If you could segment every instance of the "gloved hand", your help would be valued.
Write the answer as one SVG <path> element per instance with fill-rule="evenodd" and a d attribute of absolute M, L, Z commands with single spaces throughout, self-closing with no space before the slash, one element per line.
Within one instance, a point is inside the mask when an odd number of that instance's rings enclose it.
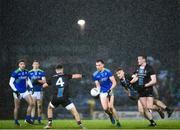
<path fill-rule="evenodd" d="M 32 82 L 33 85 L 41 85 L 41 84 L 37 79 L 33 79 Z"/>
<path fill-rule="evenodd" d="M 20 92 L 16 91 L 13 91 L 13 93 L 15 93 L 18 99 L 20 96 Z"/>
<path fill-rule="evenodd" d="M 33 96 L 34 92 L 34 89 L 32 88 L 30 88 L 31 93 Z"/>
<path fill-rule="evenodd" d="M 108 92 L 108 95 L 109 97 L 112 90 L 110 90 L 112 89 L 108 90 L 107 94 Z"/>

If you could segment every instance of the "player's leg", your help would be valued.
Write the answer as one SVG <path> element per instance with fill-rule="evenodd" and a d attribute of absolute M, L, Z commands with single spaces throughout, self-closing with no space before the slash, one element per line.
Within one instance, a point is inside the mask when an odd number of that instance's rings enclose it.
<path fill-rule="evenodd" d="M 80 116 L 74 104 L 72 103 L 70 103 L 70 104 L 65 107 L 65 108 L 71 112 L 75 119 L 77 123 L 80 127 L 80 128 L 84 129 L 84 127 L 81 122 Z"/>
<path fill-rule="evenodd" d="M 52 128 L 52 124 L 53 114 L 53 110 L 55 107 L 52 103 L 51 101 L 48 106 L 47 112 L 48 120 L 48 124 L 43 128 L 48 129 Z"/>
<path fill-rule="evenodd" d="M 42 112 L 42 102 L 43 96 L 42 92 L 39 92 L 37 99 L 37 103 L 38 117 L 38 123 L 41 123 L 42 117 L 41 118 Z"/>
<path fill-rule="evenodd" d="M 148 109 L 147 104 L 147 97 L 140 97 L 139 99 L 143 107 L 144 111 L 145 118 L 146 118 L 151 122 L 149 123 L 153 122 L 151 123 L 155 122 L 153 121 L 153 117 L 151 111 Z"/>
<path fill-rule="evenodd" d="M 105 113 L 109 115 L 110 119 L 112 124 L 115 124 L 115 121 L 111 112 L 109 109 L 108 105 L 109 99 L 107 96 L 109 95 L 106 93 L 100 93 L 100 98 L 101 104 L 103 108 L 103 109 L 105 112 Z"/>
<path fill-rule="evenodd" d="M 168 117 L 170 117 L 172 115 L 173 111 L 173 110 L 168 107 L 161 101 L 157 99 L 154 99 L 154 104 L 158 106 L 162 109 L 166 111 L 168 113 Z"/>
<path fill-rule="evenodd" d="M 18 112 L 20 105 L 20 100 L 13 92 L 14 102 L 14 117 L 15 125 L 20 126 L 20 124 L 18 120 Z"/>
<path fill-rule="evenodd" d="M 32 108 L 31 115 L 32 122 L 34 123 L 35 119 L 35 115 L 36 105 L 37 100 L 36 99 L 36 93 L 34 91 L 34 94 L 32 96 L 33 104 L 34 104 Z"/>
<path fill-rule="evenodd" d="M 154 104 L 153 105 L 153 110 L 159 113 L 159 114 L 162 119 L 164 119 L 165 115 L 163 111 L 163 109 L 162 109 L 158 106 Z"/>
<path fill-rule="evenodd" d="M 58 107 L 61 102 L 62 102 L 60 98 L 54 97 L 53 98 L 51 102 L 50 100 L 50 102 L 47 109 L 48 122 L 46 126 L 43 128 L 48 129 L 52 128 L 52 124 L 53 114 L 53 110 L 57 107 Z"/>
<path fill-rule="evenodd" d="M 114 106 L 114 95 L 112 95 L 111 97 L 110 95 L 110 100 L 108 104 L 109 106 L 109 108 L 115 118 L 117 123 L 116 124 L 116 125 L 118 128 L 122 126 L 121 125 L 119 121 L 119 117 L 116 110 Z"/>
<path fill-rule="evenodd" d="M 34 124 L 33 123 L 31 120 L 31 112 L 34 105 L 33 100 L 31 96 L 28 92 L 25 92 L 23 95 L 23 97 L 26 101 L 28 104 L 27 113 L 26 114 L 25 121 L 30 124 Z"/>
<path fill-rule="evenodd" d="M 151 117 L 150 119 L 149 117 L 150 124 L 151 122 L 150 126 L 156 126 L 156 124 L 153 119 L 152 110 L 156 109 L 154 108 L 156 107 L 153 108 L 153 102 L 154 98 L 152 97 L 146 97 L 147 104 L 147 108 L 148 110 L 151 114 L 150 118 Z"/>
<path fill-rule="evenodd" d="M 144 109 L 139 99 L 137 103 L 138 107 L 138 110 L 141 116 L 142 115 L 143 116 L 147 119 L 147 118 L 144 112 Z"/>

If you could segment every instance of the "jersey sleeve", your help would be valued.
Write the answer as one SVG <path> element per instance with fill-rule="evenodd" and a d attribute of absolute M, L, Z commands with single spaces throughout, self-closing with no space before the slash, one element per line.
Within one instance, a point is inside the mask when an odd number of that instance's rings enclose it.
<path fill-rule="evenodd" d="M 110 77 L 114 75 L 112 73 L 109 69 L 107 72 L 108 72 L 108 76 Z"/>
<path fill-rule="evenodd" d="M 11 77 L 16 78 L 17 76 L 17 72 L 15 71 L 13 71 L 11 75 Z"/>
<path fill-rule="evenodd" d="M 41 74 L 42 77 L 45 77 L 45 73 L 44 70 Z"/>
<path fill-rule="evenodd" d="M 66 74 L 66 76 L 70 79 L 72 79 L 72 74 Z"/>
<path fill-rule="evenodd" d="M 154 69 L 150 66 L 149 67 L 149 73 L 150 75 L 154 75 L 155 73 Z"/>

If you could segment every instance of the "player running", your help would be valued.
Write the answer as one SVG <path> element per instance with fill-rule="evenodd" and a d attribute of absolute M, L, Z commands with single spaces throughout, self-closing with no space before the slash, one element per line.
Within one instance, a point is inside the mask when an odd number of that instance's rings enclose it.
<path fill-rule="evenodd" d="M 64 74 L 64 69 L 62 65 L 57 65 L 55 70 L 56 72 L 57 73 L 53 76 L 52 77 L 49 84 L 56 88 L 55 94 L 53 95 L 52 99 L 49 104 L 48 107 L 47 113 L 48 115 L 48 122 L 47 126 L 44 127 L 47 129 L 53 128 L 52 127 L 52 122 L 53 114 L 53 110 L 59 106 L 60 105 L 61 105 L 65 108 L 71 112 L 77 122 L 77 123 L 80 127 L 80 128 L 84 129 L 83 125 L 82 125 L 79 113 L 78 113 L 76 108 L 74 104 L 73 104 L 69 98 L 69 80 L 72 79 L 77 79 L 82 78 L 82 75 L 80 74 Z"/>
<path fill-rule="evenodd" d="M 20 105 L 20 101 L 23 97 L 25 99 L 28 104 L 27 112 L 26 114 L 25 121 L 30 124 L 34 124 L 33 123 L 31 120 L 31 111 L 33 106 L 34 106 L 32 98 L 30 94 L 27 90 L 27 85 L 28 83 L 29 87 L 33 88 L 33 87 L 29 78 L 28 77 L 28 70 L 25 69 L 26 65 L 24 60 L 19 60 L 18 63 L 19 68 L 12 72 L 10 79 L 9 84 L 13 91 L 14 103 L 14 117 L 15 125 L 20 126 L 20 124 L 18 120 L 18 112 Z"/>
<path fill-rule="evenodd" d="M 34 60 L 32 65 L 33 67 L 33 69 L 29 71 L 29 78 L 31 81 L 33 85 L 34 94 L 33 92 L 32 96 L 34 105 L 31 113 L 31 118 L 34 124 L 35 118 L 35 113 L 36 107 L 37 105 L 38 117 L 38 123 L 41 124 L 42 116 L 41 118 L 42 112 L 42 106 L 43 94 L 42 90 L 44 82 L 45 84 L 46 82 L 45 74 L 43 70 L 39 69 L 40 63 L 39 65 L 39 61 L 35 60 Z"/>
<path fill-rule="evenodd" d="M 116 86 L 116 81 L 112 73 L 109 69 L 104 68 L 104 61 L 102 60 L 98 60 L 97 59 L 96 64 L 97 71 L 93 73 L 93 79 L 97 88 L 100 89 L 100 98 L 101 104 L 103 108 L 103 109 L 109 116 L 112 124 L 114 124 L 116 123 L 116 125 L 118 128 L 121 127 L 119 120 L 119 118 L 117 114 L 116 110 L 114 106 L 114 95 L 113 90 Z M 116 119 L 116 121 L 114 120 Z M 115 119 L 114 118 L 115 116 Z"/>
<path fill-rule="evenodd" d="M 152 67 L 146 63 L 146 59 L 147 59 L 145 55 L 139 55 L 137 59 L 138 59 L 138 66 L 135 72 L 135 75 L 139 78 L 137 79 L 138 85 L 138 87 L 139 99 L 143 107 L 146 118 L 150 121 L 150 125 L 148 126 L 156 126 L 156 124 L 154 120 L 153 119 L 152 110 L 154 109 L 153 106 L 154 99 L 153 96 L 153 87 L 157 82 L 156 75 Z M 133 81 L 134 84 L 137 81 Z"/>

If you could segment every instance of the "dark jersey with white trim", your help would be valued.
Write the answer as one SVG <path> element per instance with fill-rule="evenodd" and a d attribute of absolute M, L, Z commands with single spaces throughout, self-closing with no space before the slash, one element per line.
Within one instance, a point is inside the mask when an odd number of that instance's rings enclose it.
<path fill-rule="evenodd" d="M 146 83 L 150 82 L 151 78 L 151 75 L 154 75 L 155 73 L 154 69 L 149 65 L 147 63 L 146 65 L 143 69 L 141 66 L 138 66 L 135 72 L 138 76 L 138 85 L 141 86 L 145 85 Z"/>
<path fill-rule="evenodd" d="M 72 74 L 57 74 L 53 76 L 52 75 L 50 82 L 50 84 L 53 88 L 54 92 L 54 96 L 61 97 L 68 97 L 69 95 L 69 80 L 72 79 Z"/>

